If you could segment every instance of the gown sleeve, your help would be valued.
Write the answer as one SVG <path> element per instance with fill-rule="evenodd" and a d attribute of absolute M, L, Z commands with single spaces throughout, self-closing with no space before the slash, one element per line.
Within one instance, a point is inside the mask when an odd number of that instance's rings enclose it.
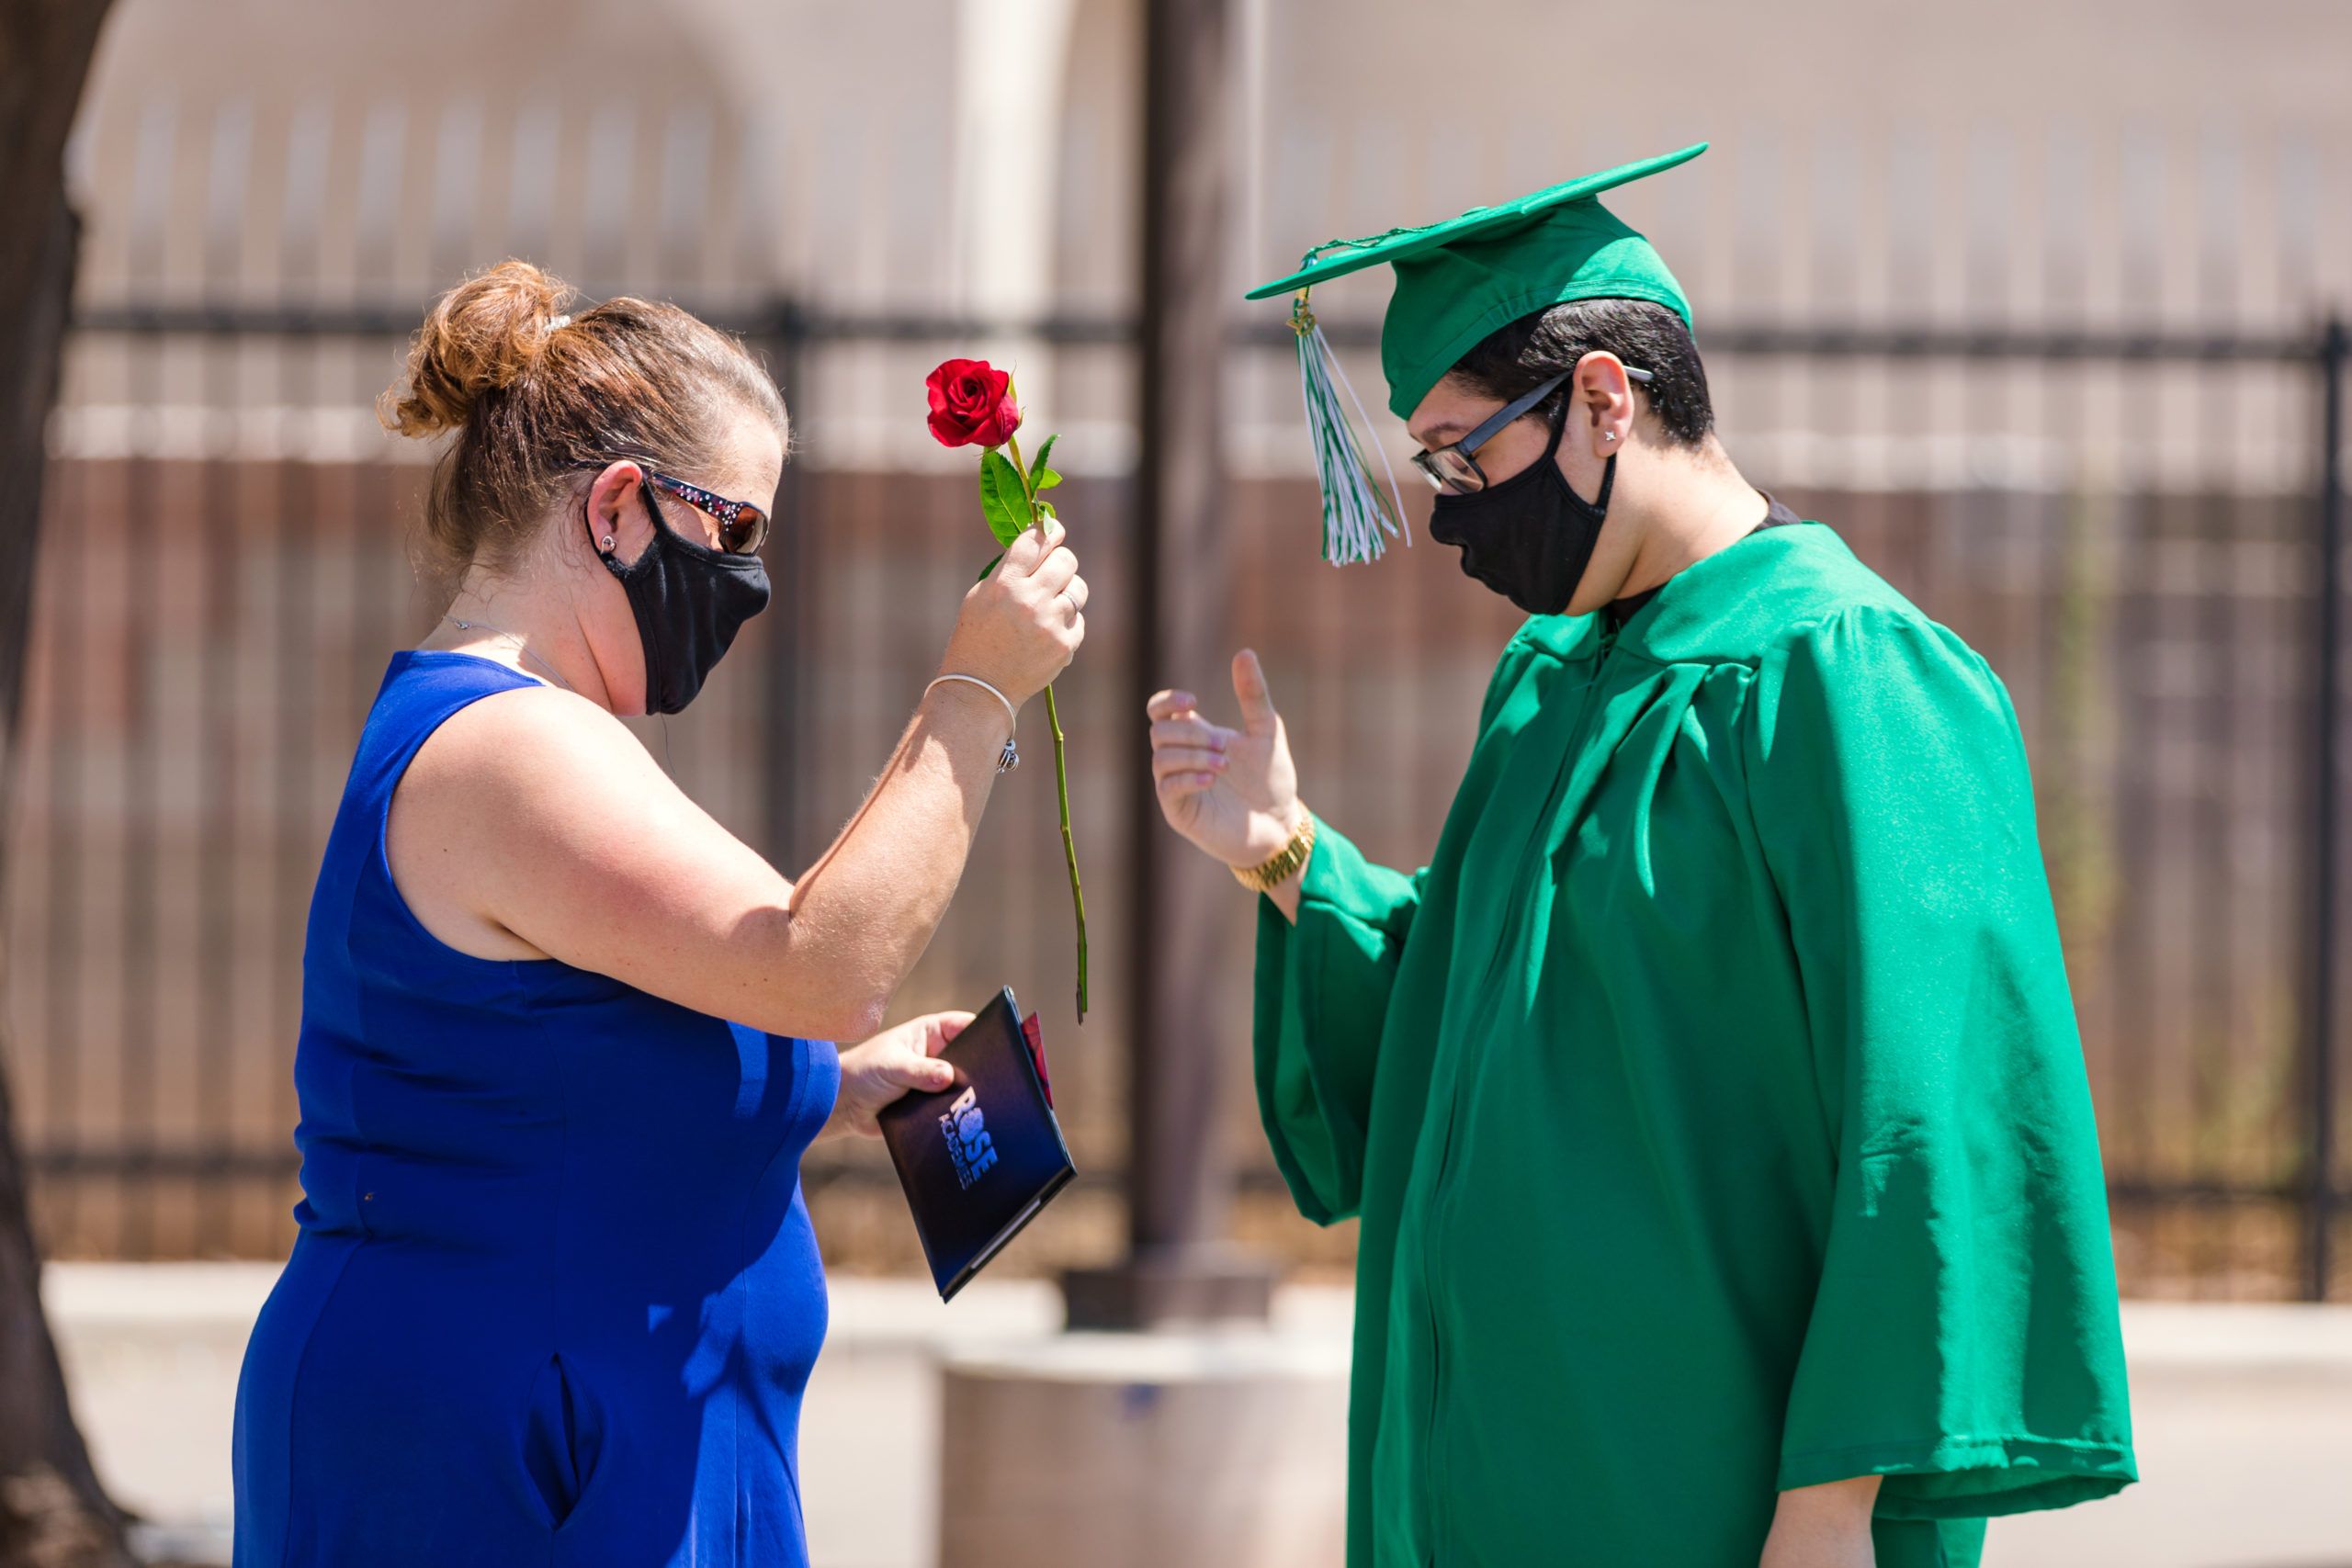
<path fill-rule="evenodd" d="M 1882 1517 L 1952 1519 L 2064 1506 L 2113 1493 L 2136 1479 L 2103 1179 L 2084 1065 L 2035 828 L 2029 772 L 2013 708 L 1990 668 L 1943 629 L 1891 609 L 1857 605 L 1799 635 L 1758 667 L 1752 778 L 1758 832 L 1790 922 L 1835 1179 L 1822 1272 L 1786 1407 L 1778 1486 L 1786 1489 L 1877 1473 Z"/>
<path fill-rule="evenodd" d="M 1279 1167 L 1301 1213 L 1317 1224 L 1331 1224 L 1354 1213 L 1359 1204 L 1374 1067 L 1398 960 L 1419 906 L 1425 872 L 1409 876 L 1366 861 L 1353 844 L 1317 817 L 1317 842 L 1303 877 L 1296 920 L 1288 920 L 1268 897 L 1259 901 L 1254 998 L 1256 1084 L 1261 1113 Z"/>

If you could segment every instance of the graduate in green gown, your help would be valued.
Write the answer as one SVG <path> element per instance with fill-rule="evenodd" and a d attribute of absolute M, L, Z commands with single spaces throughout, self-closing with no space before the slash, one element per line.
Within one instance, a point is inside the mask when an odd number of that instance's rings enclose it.
<path fill-rule="evenodd" d="M 1425 868 L 1377 866 L 1302 804 L 1281 721 L 1253 655 L 1235 660 L 1239 727 L 1216 723 L 1192 693 L 1162 692 L 1149 706 L 1160 803 L 1170 825 L 1260 889 L 1254 1053 L 1262 1120 L 1289 1189 L 1309 1219 L 1361 1221 L 1350 1445 L 1350 1562 L 1354 1567 L 1962 1568 L 1978 1562 L 1987 1517 L 2104 1497 L 2135 1479 L 2101 1164 L 2016 716 L 1985 661 L 1863 566 L 1826 525 L 1796 519 L 1745 481 L 1719 445 L 1684 296 L 1656 252 L 1593 197 L 1698 152 L 1695 147 L 1433 226 L 1325 248 L 1253 297 L 1291 294 L 1326 487 L 1327 554 L 1368 558 L 1402 526 L 1401 508 L 1368 468 L 1304 288 L 1384 262 L 1396 272 L 1381 348 L 1391 400 L 1441 489 L 1430 529 L 1474 578 L 1532 613 L 1494 668 L 1469 767 Z"/>

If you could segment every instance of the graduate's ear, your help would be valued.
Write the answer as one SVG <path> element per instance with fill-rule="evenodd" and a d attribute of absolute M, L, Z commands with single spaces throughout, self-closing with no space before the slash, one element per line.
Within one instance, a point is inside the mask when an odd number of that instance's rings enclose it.
<path fill-rule="evenodd" d="M 1562 445 L 1573 438 L 1595 458 L 1604 460 L 1627 445 L 1639 408 L 1623 362 L 1612 353 L 1598 349 L 1581 357 L 1570 382 L 1569 428 Z"/>

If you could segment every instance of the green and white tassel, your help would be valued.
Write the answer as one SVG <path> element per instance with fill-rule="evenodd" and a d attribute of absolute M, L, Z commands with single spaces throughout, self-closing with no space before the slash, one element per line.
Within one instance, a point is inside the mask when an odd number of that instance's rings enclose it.
<path fill-rule="evenodd" d="M 1411 541 L 1393 469 L 1384 450 L 1370 436 L 1371 421 L 1307 304 L 1307 290 L 1299 290 L 1292 315 L 1306 403 L 1306 423 L 1313 443 L 1322 501 L 1324 529 L 1323 558 L 1336 565 L 1372 561 L 1385 553 L 1385 538 L 1402 536 L 1409 547 Z M 1370 471 L 1365 446 L 1379 453 L 1388 483 L 1385 494 Z M 1351 424 L 1339 393 L 1343 389 L 1361 425 Z"/>

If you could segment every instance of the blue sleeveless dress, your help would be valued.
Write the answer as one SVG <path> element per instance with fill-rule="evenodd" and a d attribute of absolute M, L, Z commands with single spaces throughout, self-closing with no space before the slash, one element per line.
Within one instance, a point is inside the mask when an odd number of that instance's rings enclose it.
<path fill-rule="evenodd" d="M 822 1269 L 798 1181 L 800 1155 L 831 1112 L 840 1079 L 833 1046 L 733 1026 L 554 960 L 491 961 L 460 954 L 425 932 L 393 886 L 383 843 L 392 790 L 422 742 L 452 713 L 529 678 L 473 655 L 427 651 L 396 655 L 371 710 L 325 853 L 309 919 L 297 1076 L 302 1160 L 299 1240 L 250 1339 L 238 1391 L 233 1460 L 236 1568 L 481 1568 L 806 1564 L 795 1451 L 800 1402 L 827 1324 Z"/>

